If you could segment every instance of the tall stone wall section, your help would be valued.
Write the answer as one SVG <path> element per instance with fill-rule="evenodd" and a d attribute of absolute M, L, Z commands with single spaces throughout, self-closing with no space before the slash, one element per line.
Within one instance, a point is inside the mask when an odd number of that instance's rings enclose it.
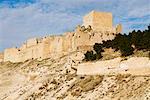
<path fill-rule="evenodd" d="M 66 54 L 70 52 L 82 50 L 91 50 L 93 45 L 96 43 L 102 43 L 102 40 L 109 40 L 114 38 L 116 36 L 112 34 L 110 34 L 106 35 L 106 37 L 104 33 L 92 32 L 88 32 L 77 31 L 73 32 L 65 33 L 65 35 L 61 36 L 51 36 L 45 37 L 41 39 L 35 39 L 35 38 L 27 40 L 27 42 L 23 44 L 20 48 L 13 48 L 5 49 L 4 54 L 4 61 L 19 62 L 25 61 L 29 59 L 43 59 L 51 57 L 61 56 Z"/>
<path fill-rule="evenodd" d="M 15 48 L 8 48 L 10 49 L 5 49 L 4 52 L 4 61 L 8 61 L 17 62 L 18 60 L 18 55 L 17 54 L 18 50 Z"/>

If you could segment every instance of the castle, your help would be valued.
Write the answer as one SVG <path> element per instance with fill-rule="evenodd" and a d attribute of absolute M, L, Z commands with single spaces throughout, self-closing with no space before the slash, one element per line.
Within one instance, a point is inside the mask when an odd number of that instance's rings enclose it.
<path fill-rule="evenodd" d="M 113 18 L 111 13 L 101 12 L 91 11 L 90 13 L 84 16 L 83 21 L 83 26 L 78 25 L 74 32 L 67 32 L 62 35 L 56 36 L 48 36 L 40 38 L 33 38 L 26 41 L 21 47 L 17 48 L 11 48 L 5 49 L 3 53 L 0 53 L 0 62 L 4 61 L 4 62 L 8 61 L 15 62 L 21 62 L 25 61 L 29 59 L 43 59 L 51 57 L 57 57 L 62 56 L 71 52 L 83 50 L 90 50 L 95 43 L 102 43 L 103 40 L 110 40 L 114 38 L 116 34 L 120 33 L 122 31 L 122 27 L 121 24 L 117 25 L 117 27 L 113 27 Z"/>

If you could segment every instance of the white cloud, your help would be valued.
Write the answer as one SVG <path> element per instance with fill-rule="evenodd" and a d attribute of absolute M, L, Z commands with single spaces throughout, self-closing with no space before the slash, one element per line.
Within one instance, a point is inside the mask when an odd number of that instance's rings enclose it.
<path fill-rule="evenodd" d="M 48 12 L 43 12 L 41 7 L 43 6 L 38 3 L 36 4 L 32 4 L 26 7 L 22 7 L 11 9 L 13 8 L 4 8 L 0 9 L 0 30 L 0 34 L 1 46 L 4 46 L 0 48 L 4 48 L 12 46 L 18 45 L 18 43 L 22 43 L 24 41 L 28 38 L 36 36 L 36 37 L 41 36 L 43 36 L 49 34 L 57 34 L 61 32 L 69 31 L 73 29 L 72 27 L 76 27 L 74 26 L 80 23 L 78 22 L 81 22 L 81 17 L 80 15 L 76 15 L 72 13 L 69 14 L 64 12 L 58 11 L 55 10 L 55 11 L 52 10 Z"/>
<path fill-rule="evenodd" d="M 27 39 L 27 38 L 35 36 L 37 37 L 39 36 L 43 36 L 49 34 L 53 34 L 62 33 L 66 31 L 71 31 L 77 24 L 81 24 L 82 22 L 82 16 L 84 15 L 91 10 L 106 11 L 112 12 L 114 16 L 114 22 L 115 24 L 122 23 L 124 27 L 125 32 L 131 30 L 131 26 L 136 24 L 138 25 L 139 23 L 144 25 L 150 22 L 150 20 L 144 19 L 139 21 L 139 19 L 137 20 L 130 20 L 131 17 L 139 18 L 143 19 L 142 18 L 146 16 L 150 16 L 150 9 L 149 11 L 150 4 L 150 0 L 130 0 L 130 2 L 127 0 L 112 0 L 114 1 L 106 0 L 100 0 L 102 1 L 94 0 L 38 0 L 40 1 L 34 3 L 28 4 L 16 4 L 17 8 L 12 8 L 7 5 L 8 4 L 3 4 L 0 8 L 0 45 L 1 43 L 0 51 L 4 48 L 16 45 L 18 45 L 18 43 L 21 43 Z"/>

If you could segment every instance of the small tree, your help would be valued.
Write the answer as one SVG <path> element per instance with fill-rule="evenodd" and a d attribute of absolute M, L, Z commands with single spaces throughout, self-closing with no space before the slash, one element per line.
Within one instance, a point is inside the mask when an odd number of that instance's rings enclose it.
<path fill-rule="evenodd" d="M 96 51 L 96 57 L 97 61 L 98 59 L 102 58 L 102 57 L 101 53 L 105 50 L 103 50 L 103 45 L 99 43 L 95 43 L 94 48 L 93 46 L 95 53 Z"/>
<path fill-rule="evenodd" d="M 133 54 L 134 49 L 130 46 L 124 46 L 124 47 L 120 49 L 121 53 L 121 56 L 125 56 L 125 57 Z"/>
<path fill-rule="evenodd" d="M 95 43 L 94 47 L 93 47 L 95 52 L 97 53 L 95 54 L 101 54 L 101 52 L 105 51 L 103 49 L 103 45 L 99 43 Z"/>
<path fill-rule="evenodd" d="M 84 54 L 85 56 L 84 60 L 89 61 L 97 60 L 96 59 L 96 55 L 92 52 L 94 51 L 88 51 Z"/>

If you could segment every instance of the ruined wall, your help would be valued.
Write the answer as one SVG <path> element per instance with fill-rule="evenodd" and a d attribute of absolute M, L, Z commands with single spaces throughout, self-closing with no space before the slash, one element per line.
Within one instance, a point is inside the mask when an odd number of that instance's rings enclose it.
<path fill-rule="evenodd" d="M 77 30 L 76 28 L 75 33 L 72 40 L 72 44 L 73 50 L 87 50 L 85 51 L 90 50 L 92 50 L 94 44 L 97 43 L 102 43 L 103 40 L 110 40 L 114 39 L 116 35 L 114 34 L 116 33 L 109 32 L 105 31 L 107 32 L 98 32 L 91 30 L 90 32 L 86 31 L 87 32 L 80 31 L 78 28 Z"/>
<path fill-rule="evenodd" d="M 90 45 L 90 35 L 86 33 L 82 32 L 78 31 L 80 32 L 76 32 L 74 38 L 74 46 L 75 48 L 73 49 L 78 49 L 83 46 L 87 46 Z"/>
<path fill-rule="evenodd" d="M 108 40 L 111 40 L 115 38 L 115 34 L 110 32 L 106 32 L 108 31 L 104 32 L 94 32 L 91 34 L 91 38 L 90 39 L 91 45 L 94 45 L 96 43 L 102 43 L 103 39 L 104 41 Z"/>
<path fill-rule="evenodd" d="M 96 43 L 102 43 L 102 40 L 107 40 L 111 39 L 115 37 L 115 35 L 111 34 L 106 35 L 106 33 L 98 33 L 88 32 L 77 31 L 73 32 L 64 34 L 66 35 L 60 36 L 50 36 L 42 38 L 42 40 L 38 41 L 38 39 L 33 39 L 35 40 L 31 42 L 27 41 L 27 43 L 24 43 L 20 48 L 16 48 L 6 49 L 4 53 L 4 61 L 21 62 L 30 59 L 34 59 L 38 58 L 39 59 L 43 59 L 51 57 L 59 57 L 70 52 L 77 51 L 83 51 L 92 50 L 93 47 L 92 46 Z"/>

